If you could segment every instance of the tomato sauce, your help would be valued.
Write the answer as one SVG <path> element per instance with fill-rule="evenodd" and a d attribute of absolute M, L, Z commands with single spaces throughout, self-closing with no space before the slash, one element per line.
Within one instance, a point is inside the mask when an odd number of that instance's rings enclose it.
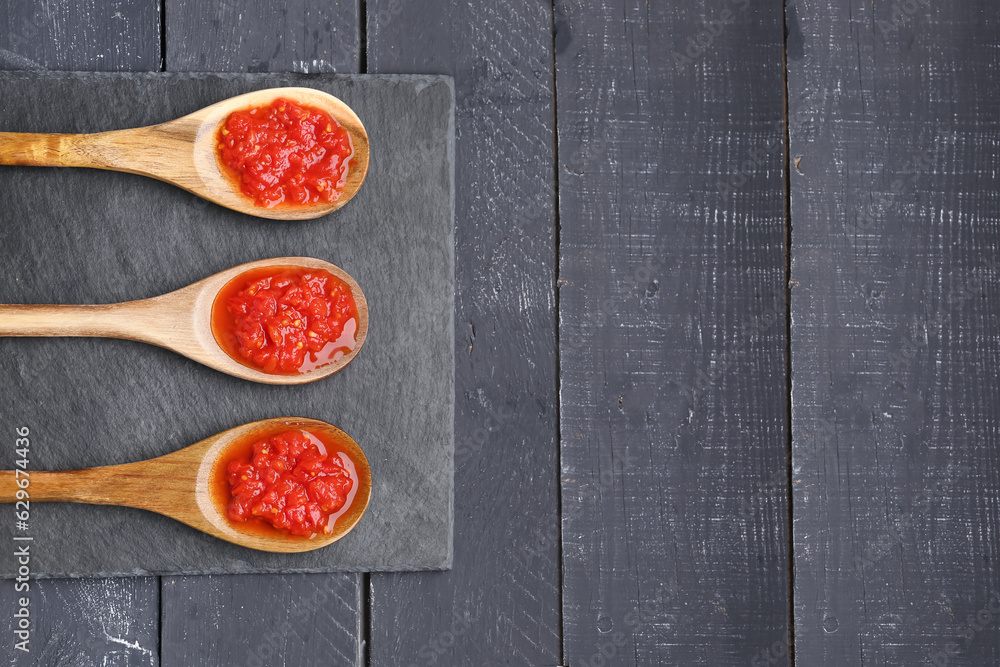
<path fill-rule="evenodd" d="M 227 354 L 242 364 L 271 374 L 294 375 L 308 372 L 338 360 L 355 348 L 359 322 L 358 309 L 349 285 L 325 270 L 291 266 L 252 269 L 239 275 L 220 290 L 212 308 L 212 328 L 215 339 Z"/>
<path fill-rule="evenodd" d="M 224 494 L 227 517 L 242 528 L 265 534 L 275 532 L 306 537 L 333 533 L 337 519 L 347 511 L 357 489 L 357 474 L 353 463 L 345 453 L 337 451 L 335 444 L 326 442 L 316 434 L 303 430 L 290 430 L 235 447 L 223 464 L 226 487 Z"/>
<path fill-rule="evenodd" d="M 218 150 L 220 161 L 237 181 L 242 192 L 253 199 L 257 206 L 271 208 L 283 203 L 304 204 L 337 201 L 346 183 L 350 162 L 354 153 L 350 135 L 326 112 L 285 99 L 278 99 L 267 106 L 232 113 L 220 129 L 218 135 Z"/>

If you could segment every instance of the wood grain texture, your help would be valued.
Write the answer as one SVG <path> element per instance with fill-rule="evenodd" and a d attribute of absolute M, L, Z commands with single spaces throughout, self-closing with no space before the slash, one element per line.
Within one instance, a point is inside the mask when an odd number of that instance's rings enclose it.
<path fill-rule="evenodd" d="M 0 69 L 37 69 L 103 71 L 157 71 L 161 69 L 160 36 L 160 0 L 83 0 L 71 2 L 58 2 L 51 0 L 0 0 Z"/>
<path fill-rule="evenodd" d="M 1000 665 L 1000 573 L 997 453 L 1000 437 L 996 366 L 1000 360 L 1000 224 L 1000 129 L 1000 6 L 988 0 L 948 3 L 797 0 L 789 5 L 789 93 L 792 220 L 792 376 L 796 662 L 803 665 Z"/>
<path fill-rule="evenodd" d="M 350 436 L 331 424 L 317 420 L 282 417 L 248 423 L 225 431 L 183 448 L 150 460 L 76 470 L 38 471 L 0 470 L 0 503 L 15 503 L 24 488 L 30 490 L 30 503 L 65 502 L 133 507 L 165 515 L 214 537 L 252 549 L 281 553 L 296 553 L 323 548 L 340 539 L 355 527 L 369 505 L 372 483 L 371 471 L 365 454 Z M 300 430 L 319 437 L 328 447 L 332 459 L 345 454 L 354 467 L 351 472 L 352 490 L 342 511 L 337 513 L 335 523 L 308 539 L 275 531 L 266 532 L 229 519 L 227 507 L 232 499 L 225 468 L 234 455 L 245 455 L 241 449 L 292 430 Z"/>
<path fill-rule="evenodd" d="M 27 593 L 16 591 L 12 582 L 6 581 L 0 587 L 0 609 L 4 610 L 3 632 L 4 638 L 0 645 L 0 657 L 5 665 L 49 667 L 68 665 L 76 666 L 153 667 L 159 664 L 158 581 L 153 577 L 142 578 L 55 580 L 31 580 Z M 27 595 L 30 599 L 30 640 L 27 653 L 15 648 L 15 640 L 8 620 L 18 609 L 18 598 Z M 44 544 L 36 542 L 32 548 L 44 549 Z"/>
<path fill-rule="evenodd" d="M 451 572 L 422 575 L 371 575 L 371 665 L 487 664 L 554 665 L 560 661 L 556 415 L 556 374 L 554 350 L 553 117 L 551 15 L 548 3 L 531 0 L 502 4 L 457 2 L 403 3 L 396 0 L 368 0 L 367 61 L 371 73 L 450 73 L 456 80 L 456 361 L 455 560 Z"/>
<path fill-rule="evenodd" d="M 78 665 L 155 666 L 159 664 L 159 585 L 155 576 L 124 579 L 61 580 L 31 581 L 28 593 L 33 626 L 30 654 L 15 650 L 12 639 L 18 598 L 25 596 L 9 583 L 0 587 L 0 609 L 4 609 L 0 629 L 4 639 L 0 656 L 5 663 L 21 665 Z M 123 70 L 131 72 L 160 69 L 160 2 L 145 0 L 88 0 L 71 3 L 0 0 L 0 69 Z M 11 432 L 18 425 L 16 411 L 6 415 Z M 36 542 L 35 549 L 44 549 L 44 545 Z"/>
<path fill-rule="evenodd" d="M 367 301 L 358 283 L 341 268 L 323 260 L 304 257 L 282 257 L 251 262 L 227 269 L 167 294 L 145 299 L 112 304 L 82 305 L 0 304 L 0 337 L 101 337 L 140 341 L 172 350 L 208 367 L 243 379 L 267 384 L 290 385 L 319 381 L 342 370 L 361 352 L 368 334 L 369 312 Z M 232 355 L 220 345 L 213 328 L 214 308 L 220 292 L 245 272 L 268 268 L 304 267 L 325 270 L 347 285 L 358 309 L 353 349 L 333 361 L 319 366 L 309 372 L 286 375 L 268 372 Z"/>
<path fill-rule="evenodd" d="M 266 0 L 224 0 L 208 3 L 194 3 L 189 0 L 166 0 L 166 70 L 171 71 L 216 72 L 248 72 L 353 73 L 359 72 L 359 3 L 355 0 L 270 2 Z"/>
<path fill-rule="evenodd" d="M 369 164 L 369 142 L 364 126 L 352 109 L 336 97 L 312 88 L 289 87 L 260 90 L 222 100 L 184 116 L 157 125 L 88 134 L 55 134 L 20 132 L 0 132 L 0 165 L 97 168 L 142 175 L 170 183 L 207 200 L 249 215 L 273 219 L 302 220 L 324 216 L 342 207 L 355 196 L 365 179 Z M 261 207 L 240 190 L 238 177 L 225 166 L 219 156 L 220 129 L 230 114 L 267 106 L 286 97 L 309 108 L 323 110 L 348 133 L 353 151 L 347 178 L 336 199 L 330 202 L 322 201 L 307 205 L 283 203 L 272 207 Z"/>
<path fill-rule="evenodd" d="M 163 580 L 162 631 L 162 664 L 180 666 L 213 661 L 204 651 L 213 646 L 214 662 L 269 666 L 281 655 L 289 665 L 363 664 L 364 637 L 361 574 L 207 577 L 175 577 Z M 360 71 L 360 31 L 356 3 L 246 3 L 233 0 L 195 8 L 185 0 L 167 0 L 166 63 L 169 71 L 330 71 L 353 73 Z"/>
<path fill-rule="evenodd" d="M 564 648 L 566 665 L 788 665 L 787 447 L 783 133 L 782 4 L 746 2 L 649 3 L 625 0 L 597 4 L 566 0 L 555 3 L 559 152 L 559 277 Z"/>
<path fill-rule="evenodd" d="M 162 621 L 163 667 L 189 667 L 193 665 L 239 665 L 243 667 L 271 667 L 277 665 L 320 667 L 363 664 L 361 657 L 361 590 L 358 576 L 298 575 L 162 577 L 162 592 L 164 615 Z"/>

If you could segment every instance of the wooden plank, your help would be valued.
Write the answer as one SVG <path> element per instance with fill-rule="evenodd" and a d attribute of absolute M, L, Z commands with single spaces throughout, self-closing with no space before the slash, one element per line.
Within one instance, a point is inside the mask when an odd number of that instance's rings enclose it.
<path fill-rule="evenodd" d="M 164 665 L 226 663 L 271 665 L 281 655 L 291 665 L 363 664 L 364 633 L 361 574 L 325 574 L 321 575 L 265 575 L 162 578 L 162 661 Z M 279 4 L 232 0 L 195 7 L 179 0 L 167 0 L 166 60 L 169 71 L 240 71 L 358 72 L 359 32 L 356 4 L 303 2 Z"/>
<path fill-rule="evenodd" d="M 162 662 L 163 667 L 188 667 L 192 665 L 242 665 L 248 667 L 263 667 L 276 664 L 311 666 L 363 664 L 361 653 L 361 589 L 358 576 L 315 575 L 163 577 Z"/>
<path fill-rule="evenodd" d="M 141 578 L 5 581 L 0 586 L 0 608 L 3 612 L 0 630 L 4 638 L 0 645 L 0 659 L 8 665 L 110 665 L 125 667 L 158 665 L 159 623 L 157 578 Z M 27 608 L 27 635 L 15 636 L 14 631 L 24 627 L 17 615 Z M 44 543 L 30 543 L 30 549 L 43 550 Z M 17 589 L 25 583 L 29 590 Z M 21 598 L 27 598 L 28 604 L 24 605 Z"/>
<path fill-rule="evenodd" d="M 445 73 L 456 78 L 456 368 L 455 555 L 453 571 L 437 574 L 371 575 L 371 665 L 488 664 L 556 665 L 560 659 L 555 355 L 554 346 L 553 127 L 551 13 L 548 2 L 468 3 L 452 0 L 429 3 L 368 0 L 367 61 L 371 73 Z"/>
<path fill-rule="evenodd" d="M 172 71 L 217 72 L 296 72 L 305 73 L 332 72 L 355 73 L 359 71 L 359 4 L 354 0 L 272 2 L 265 0 L 222 0 L 218 2 L 200 3 L 187 0 L 166 0 L 166 70 Z"/>
<path fill-rule="evenodd" d="M 569 0 L 560 4 L 555 26 L 559 152 L 559 276 L 564 647 L 566 665 L 788 665 L 787 441 L 783 88 L 783 22 L 781 3 L 753 3 L 743 0 L 661 3 L 621 0 L 597 4 Z"/>
<path fill-rule="evenodd" d="M 1000 354 L 1000 273 L 998 81 L 1000 58 L 1000 6 L 990 0 L 955 3 L 797 0 L 789 6 L 789 41 L 801 44 L 798 53 L 789 52 L 791 191 L 793 228 L 792 319 L 794 520 L 796 661 L 803 665 L 1000 665 L 1000 573 L 997 569 L 1000 483 L 996 461 L 1000 435 L 996 370 Z"/>
<path fill-rule="evenodd" d="M 61 579 L 6 582 L 0 588 L 0 607 L 3 611 L 0 632 L 5 638 L 1 655 L 5 663 L 23 665 L 84 664 L 133 665 L 157 665 L 159 644 L 159 586 L 156 578 L 68 580 Z M 0 69 L 114 70 L 135 71 L 159 70 L 160 63 L 160 3 L 146 0 L 88 0 L 72 3 L 19 2 L 0 0 Z M 13 632 L 19 627 L 22 597 L 28 599 L 29 627 L 28 654 L 18 649 Z M 44 558 L 44 543 L 30 543 L 37 556 Z M 44 436 L 33 441 L 33 447 L 44 447 Z M 16 420 L 16 405 L 8 415 L 9 421 Z M 30 587 L 27 591 L 16 588 L 24 582 Z"/>
<path fill-rule="evenodd" d="M 0 0 L 0 69 L 41 69 L 95 71 L 158 71 L 161 65 L 160 40 L 160 2 L 156 0 L 82 0 L 71 2 L 43 2 L 39 0 Z"/>

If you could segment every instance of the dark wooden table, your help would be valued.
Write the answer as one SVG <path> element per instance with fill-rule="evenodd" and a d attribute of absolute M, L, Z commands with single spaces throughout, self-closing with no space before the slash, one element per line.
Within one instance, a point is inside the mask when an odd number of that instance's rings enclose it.
<path fill-rule="evenodd" d="M 11 69 L 150 71 L 442 73 L 455 77 L 457 105 L 456 435 L 455 558 L 451 572 L 356 575 L 222 576 L 34 582 L 31 654 L 13 650 L 14 584 L 2 583 L 3 660 L 17 665 L 710 665 L 1000 665 L 1000 417 L 996 370 L 1000 355 L 1000 6 L 993 0 L 728 0 L 460 2 L 452 0 L 268 1 L 106 0 L 56 2 L 0 0 L 0 66 Z"/>

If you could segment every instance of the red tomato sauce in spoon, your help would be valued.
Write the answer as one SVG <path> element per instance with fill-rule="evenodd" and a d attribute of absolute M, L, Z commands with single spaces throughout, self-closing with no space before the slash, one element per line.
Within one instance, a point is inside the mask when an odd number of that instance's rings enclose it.
<path fill-rule="evenodd" d="M 359 322 L 358 309 L 349 285 L 325 270 L 291 266 L 273 266 L 249 270 L 239 275 L 222 288 L 216 298 L 212 310 L 212 328 L 215 339 L 226 353 L 239 363 L 272 374 L 294 375 L 308 372 L 337 361 L 356 347 Z"/>
<path fill-rule="evenodd" d="M 315 434 L 304 430 L 292 430 L 265 438 L 236 449 L 225 463 L 227 514 L 231 521 L 244 527 L 266 532 L 273 529 L 286 534 L 308 537 L 332 533 L 337 519 L 348 510 L 357 488 L 354 464 L 343 452 L 338 452 L 334 443 L 328 443 Z"/>
<path fill-rule="evenodd" d="M 218 156 L 244 194 L 254 199 L 256 206 L 271 208 L 283 203 L 298 204 L 330 203 L 338 199 L 346 183 L 350 161 L 354 153 L 349 133 L 324 111 L 279 98 L 267 106 L 232 113 L 218 132 Z"/>

